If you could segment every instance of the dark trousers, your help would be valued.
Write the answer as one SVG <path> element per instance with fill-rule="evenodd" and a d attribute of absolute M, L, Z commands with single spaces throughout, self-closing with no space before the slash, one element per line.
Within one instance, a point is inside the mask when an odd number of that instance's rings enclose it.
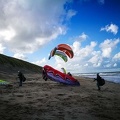
<path fill-rule="evenodd" d="M 97 83 L 98 90 L 100 90 L 100 86 L 98 82 Z"/>
<path fill-rule="evenodd" d="M 19 86 L 22 86 L 22 79 L 20 79 Z"/>

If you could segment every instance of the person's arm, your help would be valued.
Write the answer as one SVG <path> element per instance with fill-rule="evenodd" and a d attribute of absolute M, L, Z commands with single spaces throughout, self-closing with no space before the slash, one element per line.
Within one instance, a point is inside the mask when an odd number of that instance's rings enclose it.
<path fill-rule="evenodd" d="M 94 78 L 93 82 L 97 80 L 98 79 Z"/>

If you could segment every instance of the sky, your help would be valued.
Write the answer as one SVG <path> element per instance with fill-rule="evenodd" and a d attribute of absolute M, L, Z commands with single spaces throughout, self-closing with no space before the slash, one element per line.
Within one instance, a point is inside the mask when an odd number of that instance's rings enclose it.
<path fill-rule="evenodd" d="M 49 65 L 59 70 L 63 67 L 68 71 L 72 73 L 102 72 L 115 71 L 120 71 L 120 0 L 0 0 L 0 53 L 8 56 L 24 60 L 25 61 L 36 64 L 40 66 Z M 74 56 L 71 60 L 68 56 L 68 61 L 64 62 L 59 56 L 55 56 L 48 60 L 49 55 L 51 50 L 59 44 L 68 44 L 72 49 L 74 53 Z"/>

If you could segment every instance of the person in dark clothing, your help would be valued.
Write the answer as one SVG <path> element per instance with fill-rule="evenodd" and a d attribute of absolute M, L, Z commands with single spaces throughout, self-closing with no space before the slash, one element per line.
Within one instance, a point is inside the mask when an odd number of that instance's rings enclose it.
<path fill-rule="evenodd" d="M 95 81 L 97 80 L 97 84 L 98 90 L 101 90 L 100 86 L 103 86 L 105 84 L 105 80 L 101 77 L 100 76 L 98 72 L 97 74 L 97 78 L 94 78 L 94 82 Z"/>
<path fill-rule="evenodd" d="M 66 73 L 70 76 L 72 76 L 72 74 L 70 72 Z"/>
<path fill-rule="evenodd" d="M 22 86 L 22 84 L 24 77 L 23 73 L 20 71 L 18 71 L 19 84 L 19 86 Z"/>
<path fill-rule="evenodd" d="M 47 81 L 48 77 L 47 79 L 47 75 L 44 69 L 44 67 L 42 71 L 42 76 L 45 81 Z"/>

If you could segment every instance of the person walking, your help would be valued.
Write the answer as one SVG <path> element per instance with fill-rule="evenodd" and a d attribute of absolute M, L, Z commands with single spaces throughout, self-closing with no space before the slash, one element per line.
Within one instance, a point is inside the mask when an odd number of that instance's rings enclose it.
<path fill-rule="evenodd" d="M 94 78 L 94 81 L 97 81 L 97 84 L 98 90 L 101 90 L 101 87 L 99 86 L 103 86 L 105 84 L 105 80 L 101 77 L 100 76 L 98 72 L 97 74 L 97 78 Z"/>

